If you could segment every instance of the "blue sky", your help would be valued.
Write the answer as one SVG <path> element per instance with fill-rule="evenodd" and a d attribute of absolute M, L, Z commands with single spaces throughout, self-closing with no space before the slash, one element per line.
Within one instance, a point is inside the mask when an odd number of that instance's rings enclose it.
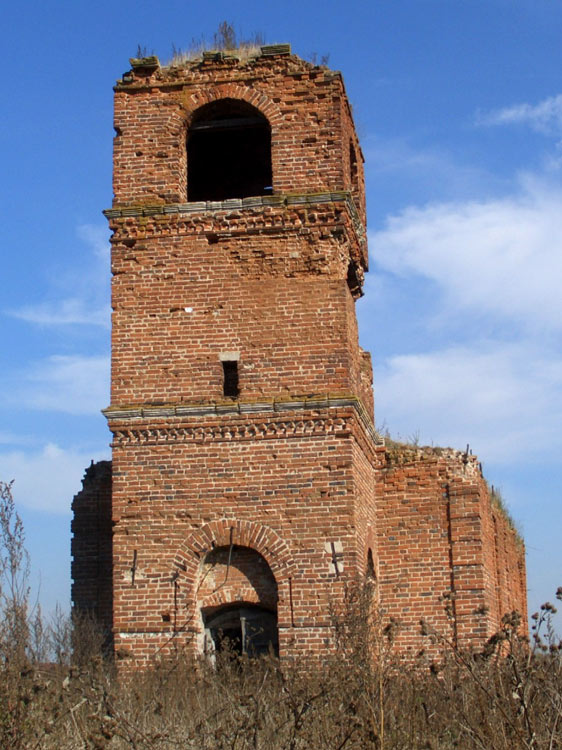
<path fill-rule="evenodd" d="M 112 84 L 127 68 L 139 45 L 169 61 L 173 47 L 184 48 L 201 36 L 210 38 L 222 20 L 229 20 L 243 36 L 260 30 L 268 43 L 289 42 L 301 57 L 329 55 L 329 66 L 343 72 L 366 160 L 368 219 L 371 266 L 365 296 L 358 304 L 362 345 L 373 353 L 377 425 L 400 437 L 465 449 L 467 442 L 482 461 L 489 481 L 500 488 L 527 542 L 530 612 L 562 584 L 561 512 L 559 482 L 562 403 L 562 44 L 562 4 L 554 0 L 375 0 L 195 3 L 188 0 L 85 2 L 23 0 L 4 9 L 1 34 L 4 66 L 0 135 L 4 179 L 0 185 L 2 260 L 0 403 L 0 480 L 12 480 L 44 609 L 69 605 L 70 502 L 91 459 L 109 457 L 109 434 L 99 410 L 108 404 L 109 318 L 108 229 L 100 211 L 111 205 Z"/>

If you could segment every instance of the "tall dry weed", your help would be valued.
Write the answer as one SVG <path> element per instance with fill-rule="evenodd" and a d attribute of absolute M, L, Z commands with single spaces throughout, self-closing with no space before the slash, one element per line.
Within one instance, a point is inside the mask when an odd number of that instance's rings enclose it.
<path fill-rule="evenodd" d="M 192 661 L 180 653 L 126 679 L 119 680 L 104 649 L 104 635 L 88 616 L 69 620 L 59 613 L 52 622 L 45 623 L 39 611 L 30 609 L 23 528 L 16 515 L 10 485 L 0 485 L 0 569 L 3 573 L 0 616 L 7 625 L 0 643 L 0 748 L 7 750 L 104 750 L 132 748 L 136 750 L 356 750 L 372 748 L 378 750 L 554 750 L 562 747 L 562 649 L 550 623 L 556 607 L 547 602 L 534 617 L 531 641 L 523 635 L 517 614 L 506 616 L 499 631 L 480 651 L 462 652 L 441 635 L 422 626 L 431 654 L 439 653 L 439 658 L 404 661 L 395 654 L 392 646 L 396 623 L 382 618 L 375 603 L 373 582 L 349 586 L 344 604 L 332 614 L 333 648 L 320 659 L 280 662 L 272 656 L 255 659 L 224 649 L 212 660 Z"/>

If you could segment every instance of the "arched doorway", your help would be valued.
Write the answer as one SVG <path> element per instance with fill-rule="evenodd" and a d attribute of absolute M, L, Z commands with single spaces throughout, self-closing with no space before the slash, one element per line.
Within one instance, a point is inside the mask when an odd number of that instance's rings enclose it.
<path fill-rule="evenodd" d="M 210 652 L 226 647 L 236 652 L 256 656 L 270 652 L 278 654 L 277 604 L 278 597 L 277 583 L 269 565 L 263 556 L 252 548 L 232 544 L 214 548 L 205 557 L 201 565 L 198 592 L 198 605 L 201 615 L 204 632 L 204 651 Z"/>
<path fill-rule="evenodd" d="M 271 131 L 268 120 L 258 109 L 241 100 L 225 98 L 203 106 L 195 113 L 188 132 L 187 141 L 188 181 L 188 201 L 220 201 L 225 199 L 264 195 L 272 193 Z"/>

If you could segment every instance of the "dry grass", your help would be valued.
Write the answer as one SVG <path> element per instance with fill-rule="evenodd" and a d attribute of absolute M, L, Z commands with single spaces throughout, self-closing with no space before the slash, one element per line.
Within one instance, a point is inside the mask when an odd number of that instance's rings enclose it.
<path fill-rule="evenodd" d="M 533 618 L 532 643 L 520 635 L 520 618 L 515 614 L 505 617 L 500 630 L 479 653 L 463 653 L 420 622 L 428 647 L 414 662 L 400 660 L 393 652 L 393 623 L 382 619 L 374 609 L 374 583 L 350 585 L 346 604 L 341 611 L 332 613 L 332 625 L 337 648 L 320 660 L 282 663 L 271 657 L 256 660 L 225 651 L 218 653 L 214 664 L 205 659 L 194 662 L 177 653 L 173 659 L 161 661 L 130 679 L 117 679 L 111 662 L 102 653 L 103 636 L 87 617 L 70 622 L 61 616 L 46 626 L 38 613 L 29 613 L 23 528 L 14 508 L 10 486 L 0 483 L 0 614 L 4 630 L 0 645 L 0 749 L 5 750 L 226 750 L 385 750 L 473 750 L 554 750 L 562 747 L 562 645 L 550 626 L 555 607 L 547 602 Z M 562 586 L 555 596 L 562 601 Z"/>
<path fill-rule="evenodd" d="M 223 21 L 214 34 L 212 41 L 204 37 L 192 39 L 189 45 L 184 49 L 173 47 L 171 60 L 167 65 L 171 67 L 181 67 L 188 63 L 200 60 L 205 52 L 220 52 L 227 56 L 232 56 L 244 62 L 260 55 L 261 46 L 265 44 L 265 38 L 261 33 L 255 32 L 246 38 L 241 38 L 236 32 L 232 24 Z"/>
<path fill-rule="evenodd" d="M 536 638 L 532 646 L 518 635 L 518 617 L 506 617 L 501 630 L 480 653 L 464 654 L 442 641 L 437 633 L 426 633 L 431 653 L 439 643 L 442 655 L 438 663 L 420 655 L 416 663 L 401 661 L 391 654 L 392 627 L 382 627 L 376 618 L 368 619 L 368 588 L 352 588 L 347 612 L 334 616 L 334 630 L 340 646 L 335 654 L 326 655 L 322 662 L 280 664 L 274 657 L 254 660 L 227 651 L 219 654 L 214 665 L 204 660 L 194 663 L 179 655 L 127 680 L 117 680 L 110 663 L 102 658 L 90 624 L 78 623 L 74 634 L 81 646 L 81 663 L 41 666 L 31 662 L 13 667 L 5 659 L 0 680 L 0 748 L 52 750 L 113 748 L 205 750 L 234 749 L 301 750 L 386 748 L 410 750 L 462 748 L 488 750 L 551 749 L 562 747 L 562 665 L 560 645 L 548 628 L 553 605 L 545 605 L 534 621 Z"/>

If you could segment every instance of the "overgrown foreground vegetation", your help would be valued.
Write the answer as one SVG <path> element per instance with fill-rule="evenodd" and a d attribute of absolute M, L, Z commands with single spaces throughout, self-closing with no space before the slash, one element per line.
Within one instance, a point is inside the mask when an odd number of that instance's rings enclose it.
<path fill-rule="evenodd" d="M 280 665 L 273 656 L 254 660 L 227 650 L 217 654 L 213 664 L 207 659 L 192 663 L 179 653 L 128 679 L 117 680 L 111 662 L 104 657 L 101 636 L 86 618 L 72 623 L 61 617 L 47 627 L 38 612 L 30 612 L 23 530 L 14 508 L 9 485 L 0 484 L 0 570 L 1 574 L 0 699 L 0 748 L 82 749 L 133 748 L 140 750 L 179 748 L 186 750 L 263 748 L 269 750 L 380 748 L 414 749 L 483 748 L 487 750 L 550 749 L 562 747 L 562 648 L 549 625 L 555 607 L 546 603 L 534 617 L 534 639 L 531 643 L 519 634 L 519 617 L 505 617 L 502 628 L 480 653 L 464 654 L 422 625 L 429 647 L 413 661 L 402 661 L 392 654 L 392 639 L 397 623 L 383 627 L 371 613 L 372 587 L 351 585 L 345 612 L 333 613 L 333 627 L 338 649 L 319 664 L 292 663 Z M 441 655 L 435 659 L 437 645 Z"/>

